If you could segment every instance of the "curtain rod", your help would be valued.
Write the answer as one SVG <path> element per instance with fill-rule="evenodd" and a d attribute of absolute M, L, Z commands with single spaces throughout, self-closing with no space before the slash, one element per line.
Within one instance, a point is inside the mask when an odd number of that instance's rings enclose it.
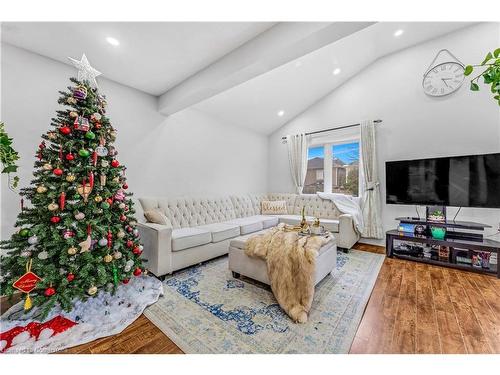
<path fill-rule="evenodd" d="M 362 125 L 359 123 L 355 123 L 357 124 L 352 124 L 343 126 L 326 129 L 312 132 L 305 133 L 305 135 L 311 135 L 325 132 L 343 129 L 349 128 Z M 380 119 L 378 119 L 373 121 L 376 124 L 380 123 L 383 121 Z M 283 139 L 281 140 L 286 141 L 287 137 L 285 136 L 281 138 Z"/>

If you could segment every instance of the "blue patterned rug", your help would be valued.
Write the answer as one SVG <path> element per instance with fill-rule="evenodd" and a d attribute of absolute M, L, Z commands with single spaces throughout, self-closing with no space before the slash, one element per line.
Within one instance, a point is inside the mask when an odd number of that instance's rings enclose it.
<path fill-rule="evenodd" d="M 306 324 L 294 324 L 278 305 L 269 287 L 246 278 L 240 280 L 232 278 L 225 257 L 175 273 L 164 281 L 164 295 L 143 313 L 186 353 L 348 353 L 383 261 L 384 255 L 352 250 L 348 254 L 338 253 L 337 269 L 317 285 L 309 319 Z"/>

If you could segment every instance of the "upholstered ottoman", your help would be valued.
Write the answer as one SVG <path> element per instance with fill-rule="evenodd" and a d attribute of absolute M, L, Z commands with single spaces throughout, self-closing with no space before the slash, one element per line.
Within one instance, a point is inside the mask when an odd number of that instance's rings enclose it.
<path fill-rule="evenodd" d="M 233 272 L 233 276 L 237 278 L 242 275 L 269 285 L 270 283 L 267 272 L 267 265 L 265 261 L 259 258 L 249 257 L 245 254 L 244 250 L 246 242 L 251 235 L 247 235 L 236 238 L 230 241 L 229 252 L 229 269 Z M 315 284 L 317 284 L 332 271 L 336 267 L 337 253 L 336 239 L 332 236 L 333 239 L 320 248 L 316 261 L 316 271 Z"/>

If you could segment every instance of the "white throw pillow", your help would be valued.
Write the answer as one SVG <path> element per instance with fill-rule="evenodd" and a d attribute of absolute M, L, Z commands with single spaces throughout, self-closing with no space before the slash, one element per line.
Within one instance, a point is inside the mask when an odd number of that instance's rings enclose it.
<path fill-rule="evenodd" d="M 276 215 L 287 214 L 287 210 L 286 201 L 262 201 L 261 204 L 261 210 L 262 214 L 267 215 Z"/>
<path fill-rule="evenodd" d="M 171 223 L 167 216 L 160 211 L 155 209 L 152 210 L 144 211 L 144 215 L 147 221 L 151 223 L 159 224 L 163 225 L 167 225 L 171 226 Z"/>

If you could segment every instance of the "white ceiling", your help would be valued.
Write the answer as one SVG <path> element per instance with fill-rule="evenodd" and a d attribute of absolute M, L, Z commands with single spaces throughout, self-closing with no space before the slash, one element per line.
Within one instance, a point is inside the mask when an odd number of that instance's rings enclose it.
<path fill-rule="evenodd" d="M 257 22 L 162 22 L 155 23 L 135 22 L 120 23 L 116 22 L 94 23 L 62 22 L 8 22 L 2 24 L 2 41 L 9 43 L 65 63 L 68 56 L 79 59 L 85 52 L 92 65 L 102 72 L 104 76 L 117 82 L 136 88 L 153 95 L 161 94 L 274 25 L 273 23 Z M 117 39 L 120 43 L 119 47 L 114 47 L 105 41 L 110 36 Z"/>
<path fill-rule="evenodd" d="M 270 134 L 357 73 L 381 57 L 394 52 L 470 25 L 472 23 L 430 22 L 398 23 L 381 22 L 375 24 L 324 47 L 232 88 L 195 105 L 194 107 L 229 124 L 254 130 L 264 134 Z M 401 36 L 395 37 L 394 32 L 399 29 L 405 30 Z M 285 113 L 281 118 L 276 113 L 282 109 Z M 342 71 L 337 75 L 332 74 L 337 67 Z"/>

